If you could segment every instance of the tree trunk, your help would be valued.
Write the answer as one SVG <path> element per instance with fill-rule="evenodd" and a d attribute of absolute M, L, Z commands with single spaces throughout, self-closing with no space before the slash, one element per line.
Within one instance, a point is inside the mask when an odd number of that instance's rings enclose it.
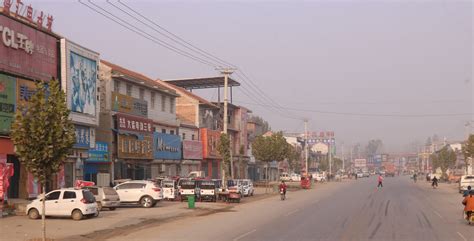
<path fill-rule="evenodd" d="M 44 182 L 42 185 L 42 196 L 43 194 L 42 203 L 42 213 L 41 211 L 42 219 L 42 240 L 45 241 L 46 241 L 46 232 L 45 215 L 45 203 L 46 195 L 45 197 L 46 189 Z"/>
<path fill-rule="evenodd" d="M 265 192 L 267 195 L 268 191 L 269 182 L 268 169 L 268 165 L 266 168 L 266 187 Z"/>

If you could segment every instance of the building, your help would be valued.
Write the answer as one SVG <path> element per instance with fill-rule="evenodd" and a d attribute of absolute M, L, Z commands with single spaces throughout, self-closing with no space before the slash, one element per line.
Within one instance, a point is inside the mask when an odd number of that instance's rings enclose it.
<path fill-rule="evenodd" d="M 181 158 L 181 139 L 178 134 L 178 123 L 175 106 L 177 94 L 174 90 L 167 87 L 158 80 L 153 80 L 143 75 L 103 60 L 101 60 L 99 77 L 100 81 L 100 127 L 97 133 L 97 140 L 108 144 L 111 148 L 111 157 L 113 165 L 114 179 L 144 179 L 153 178 L 164 175 L 177 175 Z"/>

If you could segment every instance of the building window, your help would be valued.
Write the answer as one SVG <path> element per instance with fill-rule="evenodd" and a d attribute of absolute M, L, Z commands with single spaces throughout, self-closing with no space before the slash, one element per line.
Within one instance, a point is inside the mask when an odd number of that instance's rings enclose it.
<path fill-rule="evenodd" d="M 127 84 L 126 87 L 126 93 L 128 96 L 132 96 L 132 85 L 131 84 Z"/>
<path fill-rule="evenodd" d="M 182 133 L 182 140 L 185 140 L 185 135 L 186 137 L 185 133 Z"/>
<path fill-rule="evenodd" d="M 166 129 L 162 129 L 162 133 L 165 133 L 166 135 Z"/>
<path fill-rule="evenodd" d="M 120 82 L 118 80 L 114 80 L 114 91 L 118 93 L 120 92 Z"/>
<path fill-rule="evenodd" d="M 176 100 L 172 97 L 170 97 L 170 113 L 174 113 L 175 101 Z"/>
<path fill-rule="evenodd" d="M 151 92 L 151 101 L 150 99 L 151 104 L 151 108 L 154 109 L 155 107 L 155 92 Z"/>
<path fill-rule="evenodd" d="M 140 88 L 139 91 L 139 98 L 142 100 L 144 100 L 145 90 L 142 88 Z"/>
<path fill-rule="evenodd" d="M 195 135 L 193 134 L 192 133 L 191 140 L 194 140 L 195 139 Z"/>
<path fill-rule="evenodd" d="M 170 134 L 173 135 L 174 135 L 174 130 L 170 130 Z"/>
<path fill-rule="evenodd" d="M 162 112 L 165 112 L 166 96 L 162 95 L 162 101 L 161 105 L 162 107 Z"/>

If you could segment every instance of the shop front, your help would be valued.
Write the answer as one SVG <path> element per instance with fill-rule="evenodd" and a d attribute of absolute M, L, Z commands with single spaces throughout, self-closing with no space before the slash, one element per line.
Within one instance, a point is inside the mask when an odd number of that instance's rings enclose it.
<path fill-rule="evenodd" d="M 181 176 L 186 176 L 191 172 L 200 170 L 201 163 L 203 159 L 203 151 L 202 142 L 200 141 L 184 140 L 182 145 L 183 153 L 183 158 L 181 162 L 181 172 L 178 174 Z"/>
<path fill-rule="evenodd" d="M 110 182 L 110 167 L 109 150 L 107 142 L 95 142 L 95 148 L 89 150 L 89 155 L 85 162 L 84 169 L 84 180 L 91 181 L 95 183 L 99 186 L 109 186 Z"/>
<path fill-rule="evenodd" d="M 201 169 L 205 174 L 205 176 L 215 179 L 221 177 L 220 164 L 221 158 L 219 153 L 217 150 L 217 146 L 220 136 L 220 131 L 207 129 L 208 128 L 200 128 L 203 154 L 203 159 L 201 163 Z"/>
<path fill-rule="evenodd" d="M 153 149 L 154 159 L 152 163 L 152 178 L 163 176 L 177 176 L 180 172 L 180 163 L 182 154 L 181 145 L 181 138 L 177 135 L 165 134 L 167 133 L 153 132 Z"/>

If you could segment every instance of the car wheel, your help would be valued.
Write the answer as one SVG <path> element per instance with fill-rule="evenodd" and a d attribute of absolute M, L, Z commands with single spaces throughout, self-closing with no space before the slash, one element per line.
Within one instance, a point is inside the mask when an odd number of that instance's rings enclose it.
<path fill-rule="evenodd" d="M 140 199 L 140 205 L 145 208 L 151 208 L 153 205 L 153 199 L 149 196 L 145 196 Z"/>
<path fill-rule="evenodd" d="M 100 211 L 102 210 L 102 206 L 101 202 L 97 202 L 97 210 Z"/>
<path fill-rule="evenodd" d="M 116 210 L 116 208 L 114 207 L 110 207 L 109 210 L 112 211 Z"/>
<path fill-rule="evenodd" d="M 29 210 L 28 215 L 30 219 L 38 219 L 40 216 L 38 210 L 34 208 L 33 208 Z"/>
<path fill-rule="evenodd" d="M 73 211 L 71 216 L 73 220 L 79 221 L 80 220 L 83 218 L 83 215 L 81 211 L 77 209 Z"/>

